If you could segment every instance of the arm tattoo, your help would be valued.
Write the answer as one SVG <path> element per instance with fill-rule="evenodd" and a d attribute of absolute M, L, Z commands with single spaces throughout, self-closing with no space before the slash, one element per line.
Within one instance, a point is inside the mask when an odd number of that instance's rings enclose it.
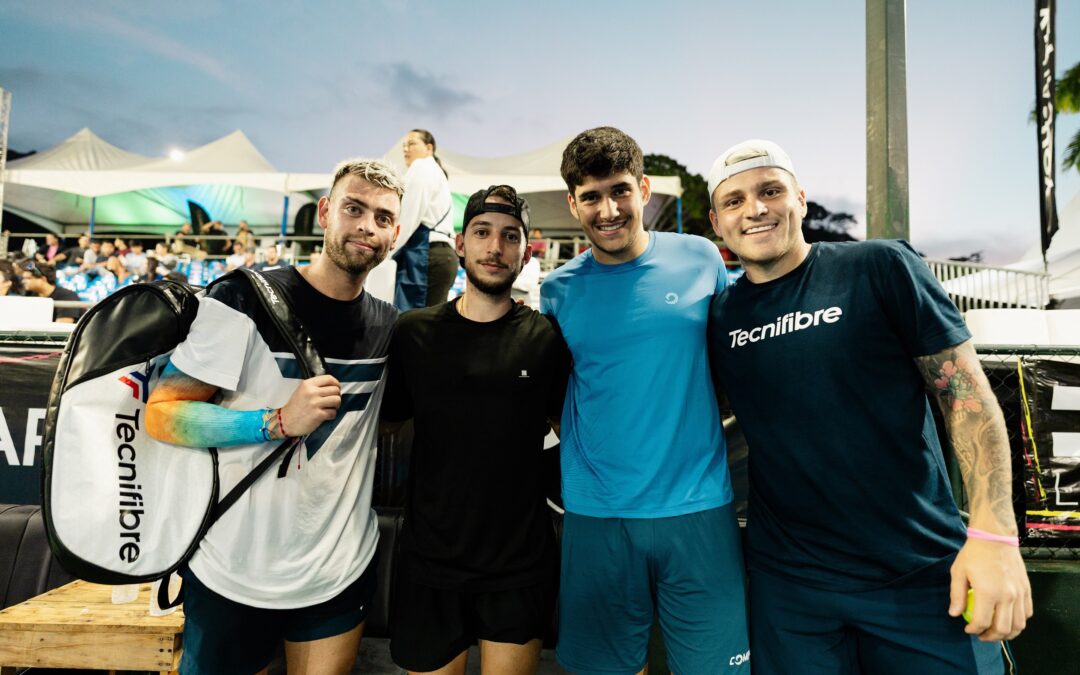
<path fill-rule="evenodd" d="M 916 363 L 926 384 L 939 404 L 968 495 L 973 527 L 990 527 L 1002 533 L 1014 533 L 1016 529 L 1012 505 L 1012 482 L 1009 446 L 1002 413 L 970 340 L 935 354 L 917 358 Z"/>

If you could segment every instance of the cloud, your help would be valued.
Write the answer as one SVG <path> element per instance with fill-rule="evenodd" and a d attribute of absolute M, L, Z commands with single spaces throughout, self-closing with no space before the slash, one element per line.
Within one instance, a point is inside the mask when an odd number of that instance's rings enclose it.
<path fill-rule="evenodd" d="M 43 3 L 35 3 L 19 7 L 15 10 L 31 20 L 46 26 L 64 25 L 82 34 L 91 31 L 118 38 L 127 43 L 135 44 L 148 51 L 169 60 L 187 65 L 221 82 L 234 86 L 223 64 L 216 59 L 160 31 L 149 28 L 146 20 L 134 22 L 109 15 L 101 5 L 80 3 L 62 3 L 62 9 Z M 126 5 L 114 5 L 113 11 L 127 11 Z"/>
<path fill-rule="evenodd" d="M 212 57 L 168 36 L 111 16 L 88 11 L 83 17 L 84 21 L 95 26 L 103 31 L 140 45 L 147 50 L 170 60 L 189 65 L 217 80 L 227 84 L 233 84 L 222 64 Z"/>
<path fill-rule="evenodd" d="M 421 71 L 406 63 L 399 62 L 389 64 L 382 69 L 381 75 L 384 82 L 390 89 L 394 98 L 402 106 L 410 111 L 427 113 L 440 117 L 444 117 L 481 99 L 467 90 L 451 88 L 443 80 L 425 71 Z"/>
<path fill-rule="evenodd" d="M 15 66 L 13 67 L 0 67 L 0 86 L 10 91 L 17 91 L 21 89 L 33 89 L 46 82 L 46 74 L 41 68 L 34 66 Z"/>
<path fill-rule="evenodd" d="M 109 75 L 103 75 L 98 73 L 90 74 L 67 69 L 45 68 L 35 65 L 20 64 L 15 66 L 0 67 L 0 85 L 17 95 L 25 95 L 50 100 L 57 104 L 62 104 L 72 99 L 90 96 L 98 98 L 119 96 L 128 93 L 130 89 L 127 84 Z"/>

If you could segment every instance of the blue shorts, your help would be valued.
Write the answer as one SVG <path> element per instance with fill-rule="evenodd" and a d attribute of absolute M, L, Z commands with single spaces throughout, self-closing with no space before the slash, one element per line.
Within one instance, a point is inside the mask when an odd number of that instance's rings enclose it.
<path fill-rule="evenodd" d="M 563 537 L 557 659 L 564 668 L 578 675 L 636 673 L 646 665 L 647 648 L 654 616 L 658 616 L 667 652 L 668 666 L 675 675 L 720 674 L 750 674 L 744 567 L 740 537 L 733 504 L 722 507 L 680 516 L 650 519 L 596 518 L 565 513 Z"/>
<path fill-rule="evenodd" d="M 939 675 L 1000 675 L 1004 670 L 1000 643 L 984 643 L 964 632 L 965 620 L 947 615 L 949 600 L 948 578 L 928 585 L 903 585 L 859 592 L 840 592 L 817 589 L 754 570 L 750 573 L 751 631 L 755 675 L 855 675 L 861 673 L 884 675 L 917 673 Z"/>
<path fill-rule="evenodd" d="M 183 637 L 183 653 L 179 670 L 182 675 L 195 675 L 229 673 L 254 673 L 266 667 L 273 659 L 282 641 L 305 642 L 326 638 L 348 632 L 365 620 L 376 591 L 378 556 L 370 561 L 362 575 L 338 595 L 324 602 L 308 607 L 281 610 L 251 607 L 230 600 L 207 588 L 188 570 L 183 571 L 185 623 Z"/>

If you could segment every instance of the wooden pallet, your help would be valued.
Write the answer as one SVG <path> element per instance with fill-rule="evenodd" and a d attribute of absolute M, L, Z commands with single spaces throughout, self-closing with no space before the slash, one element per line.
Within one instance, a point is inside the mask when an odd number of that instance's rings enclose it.
<path fill-rule="evenodd" d="M 151 617 L 148 612 L 150 584 L 142 584 L 137 601 L 120 605 L 111 604 L 111 586 L 75 581 L 19 604 L 0 611 L 0 675 L 13 675 L 16 667 L 37 667 L 156 671 L 164 673 L 175 672 L 179 664 L 184 617 L 181 609 L 164 617 Z"/>

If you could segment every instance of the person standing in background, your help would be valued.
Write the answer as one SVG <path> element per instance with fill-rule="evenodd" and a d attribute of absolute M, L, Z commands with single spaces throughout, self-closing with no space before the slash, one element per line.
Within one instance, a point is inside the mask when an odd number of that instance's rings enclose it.
<path fill-rule="evenodd" d="M 235 233 L 234 242 L 241 243 L 245 248 L 252 247 L 256 245 L 254 234 L 252 233 L 246 220 L 242 220 L 238 222 L 236 234 Z"/>
<path fill-rule="evenodd" d="M 400 220 L 401 232 L 393 257 L 397 264 L 394 304 L 402 311 L 413 308 L 437 305 L 447 301 L 449 290 L 457 274 L 458 263 L 454 248 L 455 234 L 451 217 L 452 199 L 446 172 L 435 155 L 436 141 L 428 130 L 414 129 L 408 133 L 403 144 L 403 152 L 407 170 L 404 179 L 405 189 Z"/>

